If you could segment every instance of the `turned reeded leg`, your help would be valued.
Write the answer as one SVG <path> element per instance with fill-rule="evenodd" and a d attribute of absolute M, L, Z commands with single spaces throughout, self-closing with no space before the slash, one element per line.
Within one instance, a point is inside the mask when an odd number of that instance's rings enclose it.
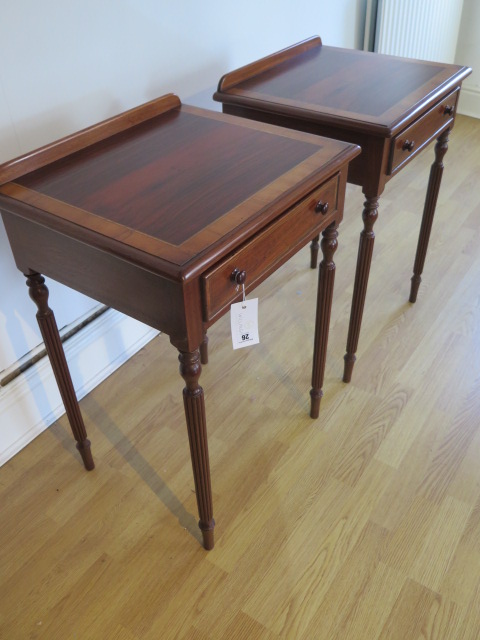
<path fill-rule="evenodd" d="M 345 360 L 343 382 L 350 382 L 355 361 L 365 301 L 375 236 L 373 228 L 378 215 L 378 203 L 379 197 L 377 196 L 366 196 L 366 199 L 362 216 L 364 224 L 364 228 L 361 233 L 358 254 L 352 302 L 346 352 L 344 359 Z"/>
<path fill-rule="evenodd" d="M 323 385 L 328 338 L 333 293 L 335 270 L 335 264 L 332 259 L 337 247 L 337 226 L 333 224 L 323 231 L 321 245 L 323 257 L 319 267 L 319 273 L 315 330 L 313 363 L 312 372 L 311 406 L 310 417 L 317 418 L 319 414 L 320 402 L 323 395 L 322 387 Z"/>
<path fill-rule="evenodd" d="M 37 306 L 38 310 L 36 316 L 45 345 L 59 389 L 73 434 L 77 442 L 76 446 L 81 455 L 86 470 L 92 470 L 94 466 L 90 445 L 74 389 L 54 315 L 48 304 L 49 293 L 43 276 L 37 273 L 26 274 L 30 296 Z"/>
<path fill-rule="evenodd" d="M 186 419 L 198 509 L 200 519 L 199 526 L 202 532 L 204 546 L 208 551 L 214 547 L 214 525 L 212 499 L 205 411 L 203 390 L 198 382 L 201 371 L 200 355 L 198 349 L 192 353 L 179 351 L 180 373 L 186 384 L 183 394 Z"/>
<path fill-rule="evenodd" d="M 416 301 L 426 256 L 437 201 L 444 167 L 443 163 L 443 159 L 448 149 L 449 129 L 448 129 L 440 135 L 435 146 L 435 160 L 431 167 L 420 232 L 411 282 L 411 290 L 409 300 L 412 304 Z"/>
<path fill-rule="evenodd" d="M 318 260 L 318 256 L 319 246 L 320 248 L 319 240 L 320 236 L 318 234 L 312 241 L 310 246 L 311 256 L 311 261 L 310 266 L 312 269 L 316 269 Z"/>
<path fill-rule="evenodd" d="M 200 346 L 200 354 L 201 364 L 204 365 L 208 364 L 208 344 L 209 340 L 206 331 L 204 335 L 203 341 Z"/>

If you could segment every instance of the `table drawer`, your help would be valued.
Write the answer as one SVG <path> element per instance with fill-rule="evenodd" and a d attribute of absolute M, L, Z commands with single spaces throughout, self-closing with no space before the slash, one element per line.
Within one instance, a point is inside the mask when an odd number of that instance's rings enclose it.
<path fill-rule="evenodd" d="M 337 213 L 338 201 L 339 175 L 336 175 L 315 190 L 257 235 L 202 276 L 204 321 L 208 322 L 242 294 L 231 277 L 235 269 L 246 272 L 245 287 L 247 291 L 252 289 L 312 238 L 335 219 Z"/>
<path fill-rule="evenodd" d="M 392 139 L 390 156 L 388 174 L 392 174 L 399 170 L 402 166 L 417 154 L 423 147 L 440 134 L 440 131 L 453 122 L 455 115 L 459 92 L 459 88 L 451 93 L 424 114 L 417 120 Z"/>

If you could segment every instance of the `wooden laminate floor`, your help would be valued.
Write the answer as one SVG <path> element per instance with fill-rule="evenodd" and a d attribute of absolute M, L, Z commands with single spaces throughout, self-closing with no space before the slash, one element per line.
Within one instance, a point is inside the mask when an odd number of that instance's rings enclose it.
<path fill-rule="evenodd" d="M 421 211 L 433 150 L 429 149 L 388 184 L 381 201 L 375 250 L 358 357 L 351 385 L 342 384 L 343 361 L 363 199 L 359 188 L 348 186 L 345 220 L 340 230 L 336 282 L 324 396 L 318 421 L 308 418 L 316 275 L 308 267 L 309 251 L 302 251 L 259 288 L 261 345 L 232 352 L 227 316 L 210 331 L 210 362 L 200 377 L 206 394 L 217 547 L 209 553 L 201 548 L 176 352 L 165 336 L 158 337 L 80 403 L 98 467 L 89 474 L 82 467 L 64 417 L 0 470 L 0 638 L 7 640 L 156 640 L 160 639 L 297 640 L 475 640 L 480 638 L 480 121 L 459 116 L 451 141 L 424 276 L 416 305 L 407 302 Z"/>

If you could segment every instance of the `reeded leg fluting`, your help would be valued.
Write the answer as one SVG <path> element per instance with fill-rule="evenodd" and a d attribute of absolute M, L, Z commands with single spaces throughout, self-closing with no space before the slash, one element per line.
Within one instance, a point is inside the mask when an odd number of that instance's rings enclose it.
<path fill-rule="evenodd" d="M 378 215 L 378 196 L 366 196 L 366 199 L 362 216 L 364 224 L 364 228 L 361 233 L 358 254 L 352 302 L 346 352 L 344 359 L 345 360 L 343 382 L 350 382 L 356 357 L 363 313 L 374 244 L 375 235 L 373 229 L 375 223 Z"/>
<path fill-rule="evenodd" d="M 412 304 L 416 301 L 424 265 L 431 231 L 440 187 L 444 167 L 443 163 L 443 159 L 448 149 L 449 129 L 448 129 L 440 135 L 435 146 L 435 160 L 431 167 L 420 232 L 411 282 L 411 290 L 409 300 Z"/>
<path fill-rule="evenodd" d="M 335 264 L 332 259 L 337 247 L 337 226 L 333 224 L 323 231 L 321 245 L 323 257 L 319 267 L 319 274 L 315 330 L 313 363 L 312 372 L 311 407 L 310 414 L 312 418 L 318 418 L 321 399 L 323 395 L 323 385 L 328 338 L 333 292 L 335 272 Z"/>
<path fill-rule="evenodd" d="M 48 305 L 48 299 L 49 293 L 43 276 L 38 273 L 26 274 L 30 296 L 37 306 L 38 310 L 36 316 L 62 399 L 73 434 L 77 442 L 76 446 L 81 455 L 86 470 L 92 470 L 94 466 L 90 445 L 74 389 L 57 326 L 53 312 Z"/>
<path fill-rule="evenodd" d="M 199 526 L 202 532 L 204 546 L 208 551 L 214 547 L 214 525 L 210 473 L 203 388 L 198 383 L 201 371 L 200 354 L 198 349 L 192 353 L 179 351 L 180 373 L 186 384 L 183 393 L 185 413 L 189 440 L 199 517 Z"/>

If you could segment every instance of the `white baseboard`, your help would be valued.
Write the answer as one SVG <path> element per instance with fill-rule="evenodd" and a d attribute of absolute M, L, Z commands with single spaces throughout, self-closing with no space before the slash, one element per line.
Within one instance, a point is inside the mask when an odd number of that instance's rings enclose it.
<path fill-rule="evenodd" d="M 459 103 L 457 111 L 461 114 L 477 118 L 480 118 L 480 90 L 476 88 L 471 88 L 464 84 L 460 94 Z"/>
<path fill-rule="evenodd" d="M 77 397 L 81 399 L 153 338 L 158 335 L 157 331 L 116 311 L 109 309 L 103 314 L 64 343 L 65 351 Z M 11 458 L 62 415 L 65 411 L 48 358 L 45 357 L 0 390 L 0 466 Z"/>

